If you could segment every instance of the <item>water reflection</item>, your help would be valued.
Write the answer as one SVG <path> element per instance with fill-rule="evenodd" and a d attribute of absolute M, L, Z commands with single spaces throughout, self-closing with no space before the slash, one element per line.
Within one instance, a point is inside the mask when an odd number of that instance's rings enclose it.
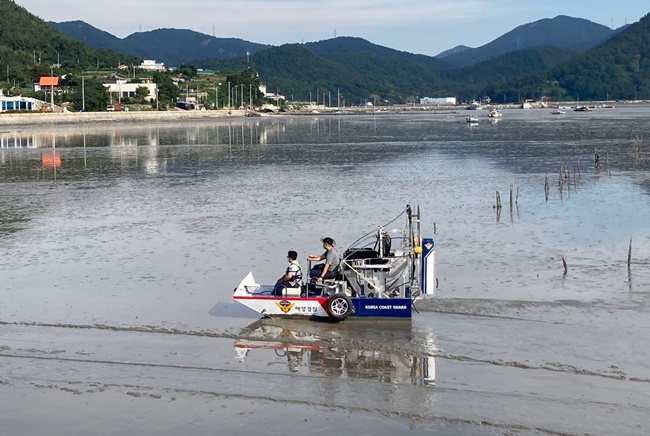
<path fill-rule="evenodd" d="M 365 323 L 361 326 L 353 326 L 352 331 L 334 331 L 319 328 L 327 324 L 302 322 L 303 328 L 297 327 L 290 328 L 279 325 L 268 325 L 261 319 L 245 329 L 245 337 L 257 337 L 261 339 L 238 339 L 234 343 L 236 359 L 241 362 L 260 361 L 265 362 L 269 365 L 284 364 L 291 373 L 318 374 L 332 377 L 374 380 L 384 383 L 405 384 L 421 386 L 435 386 L 435 358 L 431 356 L 422 356 L 414 355 L 410 352 L 397 352 L 393 350 L 408 348 L 413 343 L 405 343 L 404 333 L 406 324 L 396 326 Z M 378 341 L 359 340 L 358 334 L 362 329 L 372 336 L 382 338 Z M 391 341 L 387 341 L 388 332 L 394 330 L 404 331 Z M 331 336 L 336 336 L 337 345 L 323 345 Z M 364 345 L 363 349 L 358 345 L 361 341 Z M 308 331 L 316 326 L 313 332 Z"/>
<path fill-rule="evenodd" d="M 126 170 L 148 175 L 164 173 L 174 164 L 197 166 L 201 162 L 229 156 L 244 157 L 255 162 L 259 160 L 260 148 L 269 142 L 270 133 L 284 134 L 285 126 L 278 123 L 272 124 L 244 120 L 225 124 L 195 124 L 183 127 L 173 126 L 132 126 L 85 128 L 59 128 L 51 130 L 23 131 L 19 130 L 0 132 L 0 181 L 30 181 L 48 179 L 76 180 L 91 177 L 122 174 Z M 35 154 L 34 149 L 42 149 L 43 153 Z"/>
<path fill-rule="evenodd" d="M 376 380 L 385 383 L 406 384 L 428 386 L 435 386 L 435 357 L 426 357 L 406 356 L 388 352 L 352 349 L 326 348 L 315 345 L 304 345 L 269 342 L 235 341 L 234 346 L 237 359 L 242 362 L 252 358 L 286 361 L 287 368 L 294 373 L 306 373 L 319 374 L 334 377 Z"/>

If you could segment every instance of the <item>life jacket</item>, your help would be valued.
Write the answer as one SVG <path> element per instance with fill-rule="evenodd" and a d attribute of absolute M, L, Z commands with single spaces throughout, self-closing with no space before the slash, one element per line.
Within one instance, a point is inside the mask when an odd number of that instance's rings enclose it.
<path fill-rule="evenodd" d="M 296 260 L 295 260 L 291 262 L 291 264 L 287 269 L 287 274 L 291 273 L 290 268 L 291 265 L 296 265 L 298 268 L 298 270 L 293 276 L 289 283 L 294 287 L 300 284 L 303 278 L 302 267 L 298 261 Z"/>

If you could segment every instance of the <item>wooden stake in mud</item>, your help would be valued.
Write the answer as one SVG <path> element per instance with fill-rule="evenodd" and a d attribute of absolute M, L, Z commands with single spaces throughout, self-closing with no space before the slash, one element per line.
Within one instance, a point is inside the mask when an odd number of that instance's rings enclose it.
<path fill-rule="evenodd" d="M 568 269 L 567 263 L 564 255 L 562 255 L 562 260 L 564 271 L 563 275 L 567 275 Z"/>
<path fill-rule="evenodd" d="M 513 186 L 511 183 L 510 188 L 510 194 L 509 199 L 510 203 L 509 203 L 511 211 L 513 207 Z"/>
<path fill-rule="evenodd" d="M 630 271 L 631 267 L 632 246 L 632 235 L 630 238 L 628 253 L 627 263 L 628 271 Z"/>
<path fill-rule="evenodd" d="M 515 203 L 519 204 L 518 203 L 519 190 L 520 186 L 518 184 L 516 191 Z"/>
<path fill-rule="evenodd" d="M 496 219 L 498 223 L 500 221 L 501 209 L 502 205 L 501 204 L 500 194 L 499 191 L 496 191 L 496 205 L 494 206 L 496 211 Z"/>
<path fill-rule="evenodd" d="M 545 201 L 548 201 L 549 187 L 549 183 L 548 176 L 545 176 L 544 188 L 545 196 Z"/>

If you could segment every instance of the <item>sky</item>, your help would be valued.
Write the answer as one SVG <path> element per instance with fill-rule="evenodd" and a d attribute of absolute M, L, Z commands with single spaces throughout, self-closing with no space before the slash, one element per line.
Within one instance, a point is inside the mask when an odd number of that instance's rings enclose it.
<path fill-rule="evenodd" d="M 520 25 L 560 15 L 582 18 L 613 28 L 635 22 L 650 12 L 650 4 L 644 0 L 384 0 L 58 0 L 15 0 L 15 2 L 43 20 L 58 22 L 80 20 L 121 38 L 136 32 L 165 28 L 188 29 L 217 37 L 236 38 L 258 43 L 273 45 L 318 41 L 340 36 L 360 37 L 378 45 L 412 53 L 434 56 L 445 50 L 461 45 L 476 47 L 486 44 Z"/>

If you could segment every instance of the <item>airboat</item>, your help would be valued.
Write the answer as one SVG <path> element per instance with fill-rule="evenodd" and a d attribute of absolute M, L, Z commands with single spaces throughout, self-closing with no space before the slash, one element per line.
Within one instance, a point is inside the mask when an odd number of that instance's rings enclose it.
<path fill-rule="evenodd" d="M 434 239 L 423 238 L 420 233 L 421 222 L 419 206 L 407 206 L 403 212 L 390 222 L 363 236 L 345 250 L 335 278 L 318 283 L 305 276 L 298 287 L 282 289 L 282 295 L 274 295 L 274 285 L 258 284 L 250 271 L 234 290 L 233 299 L 264 316 L 273 317 L 301 317 L 324 318 L 339 321 L 352 317 L 411 318 L 414 300 L 434 295 L 435 287 L 434 264 Z M 406 218 L 404 228 L 389 231 L 385 229 L 402 217 Z M 307 269 L 311 271 L 311 261 Z"/>

